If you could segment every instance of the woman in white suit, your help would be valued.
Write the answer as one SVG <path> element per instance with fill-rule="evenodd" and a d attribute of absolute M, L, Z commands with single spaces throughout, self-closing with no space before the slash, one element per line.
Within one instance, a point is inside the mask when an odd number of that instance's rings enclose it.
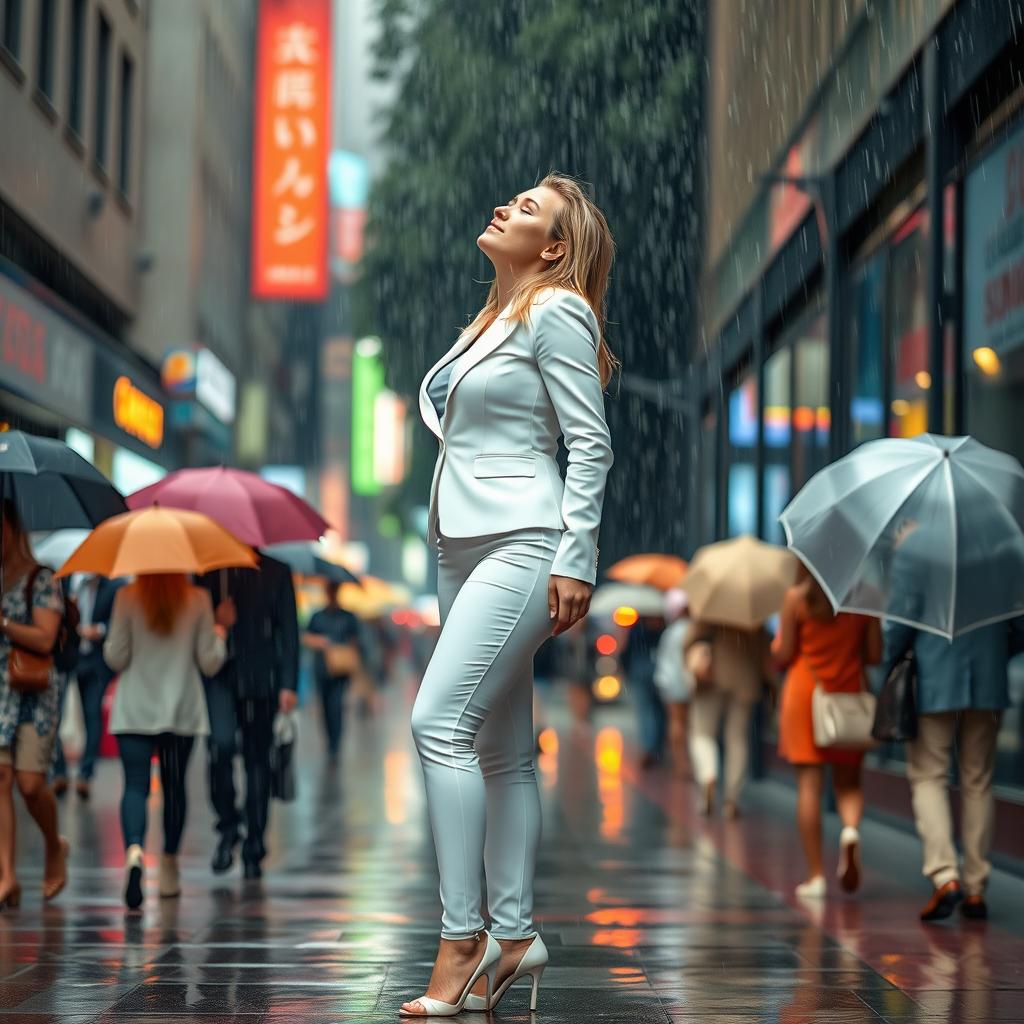
<path fill-rule="evenodd" d="M 412 728 L 424 772 L 443 905 L 441 946 L 425 996 L 402 1005 L 406 1015 L 449 1016 L 465 1009 L 488 1010 L 520 976 L 533 978 L 533 1008 L 547 953 L 532 921 L 534 864 L 540 833 L 540 807 L 533 762 L 532 671 L 534 653 L 548 636 L 563 632 L 587 614 L 597 572 L 599 530 L 606 478 L 613 461 L 602 395 L 617 365 L 602 336 L 604 300 L 614 247 L 604 216 L 573 179 L 552 175 L 498 208 L 476 243 L 494 264 L 495 278 L 485 306 L 448 352 L 425 376 L 420 392 L 421 414 L 441 443 L 430 496 L 429 536 L 438 547 L 442 630 L 412 712 Z M 556 459 L 560 436 L 569 454 L 564 480 Z M 486 876 L 490 933 L 481 914 L 481 887 Z"/>

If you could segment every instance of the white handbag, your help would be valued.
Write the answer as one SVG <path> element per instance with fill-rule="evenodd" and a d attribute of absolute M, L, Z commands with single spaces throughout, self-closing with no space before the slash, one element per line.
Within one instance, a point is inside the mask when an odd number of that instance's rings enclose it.
<path fill-rule="evenodd" d="M 819 748 L 862 750 L 874 749 L 879 743 L 871 735 L 876 709 L 876 698 L 870 691 L 829 693 L 820 682 L 815 685 L 812 697 L 812 715 L 814 743 Z"/>

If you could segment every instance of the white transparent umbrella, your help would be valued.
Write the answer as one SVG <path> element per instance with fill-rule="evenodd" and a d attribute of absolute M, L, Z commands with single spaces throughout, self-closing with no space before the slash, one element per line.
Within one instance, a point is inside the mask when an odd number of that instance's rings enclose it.
<path fill-rule="evenodd" d="M 884 439 L 867 443 L 813 476 L 780 516 L 788 542 L 822 586 L 835 609 L 892 619 L 951 639 L 975 628 L 1024 613 L 1024 467 L 1010 455 L 984 446 L 972 438 L 924 434 L 912 439 Z"/>

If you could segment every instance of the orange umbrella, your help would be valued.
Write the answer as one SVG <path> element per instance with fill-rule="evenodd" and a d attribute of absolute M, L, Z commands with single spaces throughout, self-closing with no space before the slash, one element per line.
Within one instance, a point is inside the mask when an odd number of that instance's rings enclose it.
<path fill-rule="evenodd" d="M 75 572 L 89 572 L 111 577 L 165 573 L 204 573 L 211 570 L 232 567 L 255 568 L 258 564 L 254 553 L 213 520 L 204 514 L 172 508 L 150 507 L 109 518 L 94 529 L 58 572 L 57 576 L 67 576 Z"/>
<path fill-rule="evenodd" d="M 645 553 L 628 557 L 613 565 L 607 572 L 607 576 L 617 581 L 625 583 L 653 586 L 663 590 L 668 590 L 679 586 L 687 571 L 687 563 L 682 559 L 671 555 L 656 553 Z"/>

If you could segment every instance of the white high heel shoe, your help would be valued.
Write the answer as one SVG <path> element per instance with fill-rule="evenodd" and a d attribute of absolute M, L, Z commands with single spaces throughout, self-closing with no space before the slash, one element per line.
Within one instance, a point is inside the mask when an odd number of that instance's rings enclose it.
<path fill-rule="evenodd" d="M 487 995 L 489 1000 L 494 988 L 494 982 L 501 955 L 501 947 L 489 932 L 483 932 L 486 936 L 486 947 L 481 960 L 456 1003 L 449 1003 L 423 995 L 409 1002 L 419 1002 L 426 1012 L 419 1013 L 412 1011 L 400 1010 L 400 1015 L 407 1017 L 438 1017 L 455 1016 L 462 1011 L 476 982 L 484 975 L 487 979 Z"/>
<path fill-rule="evenodd" d="M 492 995 L 489 1002 L 479 995 L 470 994 L 466 999 L 464 1010 L 481 1012 L 495 1009 L 503 996 L 516 981 L 528 976 L 532 978 L 532 989 L 530 1005 L 530 1012 L 536 1011 L 540 981 L 549 959 L 549 954 L 539 934 L 536 934 L 532 942 L 515 970 Z"/>

